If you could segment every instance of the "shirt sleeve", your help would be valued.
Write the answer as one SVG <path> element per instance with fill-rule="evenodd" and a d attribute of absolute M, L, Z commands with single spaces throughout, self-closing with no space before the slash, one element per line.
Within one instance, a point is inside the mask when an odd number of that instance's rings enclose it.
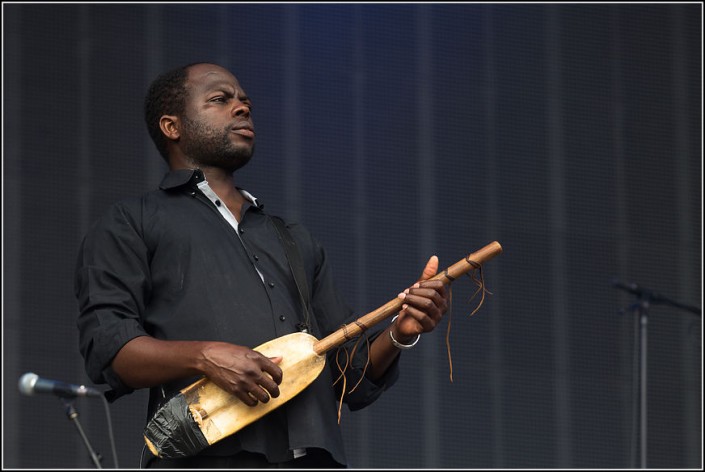
<path fill-rule="evenodd" d="M 131 208 L 126 204 L 118 204 L 111 207 L 109 211 L 90 228 L 80 246 L 75 273 L 74 288 L 78 306 L 77 326 L 79 333 L 79 349 L 84 359 L 86 372 L 91 380 L 97 384 L 108 384 L 111 389 L 105 393 L 107 399 L 112 401 L 135 390 L 123 383 L 111 367 L 112 361 L 119 350 L 130 340 L 147 334 L 141 323 L 140 314 L 143 310 L 150 290 L 148 252 L 135 217 L 137 204 Z"/>

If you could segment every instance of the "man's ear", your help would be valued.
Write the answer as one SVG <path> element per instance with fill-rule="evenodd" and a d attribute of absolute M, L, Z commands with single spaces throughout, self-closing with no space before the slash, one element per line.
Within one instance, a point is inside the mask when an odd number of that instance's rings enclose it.
<path fill-rule="evenodd" d="M 179 117 L 172 115 L 165 115 L 160 118 L 159 124 L 162 132 L 168 139 L 175 141 L 178 140 L 180 136 L 179 123 Z"/>

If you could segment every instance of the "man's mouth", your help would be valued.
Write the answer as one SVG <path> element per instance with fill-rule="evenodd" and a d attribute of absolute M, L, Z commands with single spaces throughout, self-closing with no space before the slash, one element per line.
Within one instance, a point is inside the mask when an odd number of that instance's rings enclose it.
<path fill-rule="evenodd" d="M 231 128 L 231 132 L 232 131 L 237 134 L 250 138 L 254 138 L 255 134 L 254 130 L 250 125 L 246 124 L 241 124 L 243 125 L 237 125 Z"/>

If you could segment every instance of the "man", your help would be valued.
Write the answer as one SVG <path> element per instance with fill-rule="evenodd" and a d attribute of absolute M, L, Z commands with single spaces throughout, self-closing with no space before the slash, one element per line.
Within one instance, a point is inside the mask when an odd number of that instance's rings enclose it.
<path fill-rule="evenodd" d="M 152 82 L 144 105 L 149 133 L 171 169 L 155 192 L 117 203 L 89 230 L 81 246 L 76 271 L 76 294 L 79 305 L 79 344 L 91 380 L 111 387 L 105 394 L 112 401 L 139 388 L 150 388 L 149 417 L 182 388 L 204 376 L 251 407 L 279 396 L 278 386 L 286 373 L 278 366 L 282 357 L 269 358 L 251 349 L 259 344 L 301 329 L 320 339 L 356 318 L 335 289 L 324 250 L 302 225 L 286 223 L 303 263 L 304 281 L 298 281 L 274 222 L 254 196 L 235 186 L 234 173 L 251 159 L 256 141 L 249 99 L 233 74 L 216 64 L 196 63 L 168 72 Z M 160 459 L 145 453 L 148 467 L 339 467 L 347 464 L 337 419 L 337 401 L 342 382 L 336 382 L 335 362 L 327 361 L 327 368 L 304 391 L 262 418 L 189 458 Z M 447 294 L 442 282 L 428 280 L 439 268 L 435 255 L 428 262 L 418 283 L 401 294 L 405 305 L 394 322 L 374 337 L 369 349 L 360 348 L 347 372 L 347 386 L 358 385 L 342 397 L 352 411 L 370 404 L 397 379 L 399 351 L 414 345 L 421 333 L 433 331 L 447 309 Z M 306 307 L 296 282 L 308 288 L 310 312 Z"/>

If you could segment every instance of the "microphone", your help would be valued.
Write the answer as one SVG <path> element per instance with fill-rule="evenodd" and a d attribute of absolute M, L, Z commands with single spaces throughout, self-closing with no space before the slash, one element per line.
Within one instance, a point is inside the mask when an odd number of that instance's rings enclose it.
<path fill-rule="evenodd" d="M 65 398 L 71 398 L 88 396 L 91 397 L 102 397 L 101 391 L 81 385 L 75 385 L 53 380 L 44 379 L 35 374 L 30 372 L 23 375 L 19 381 L 19 388 L 20 392 L 26 395 L 33 395 L 36 393 L 50 393 Z"/>
<path fill-rule="evenodd" d="M 613 279 L 612 284 L 614 287 L 619 288 L 630 293 L 639 297 L 646 296 L 659 300 L 661 299 L 660 295 L 635 283 L 623 283 L 617 279 Z"/>

